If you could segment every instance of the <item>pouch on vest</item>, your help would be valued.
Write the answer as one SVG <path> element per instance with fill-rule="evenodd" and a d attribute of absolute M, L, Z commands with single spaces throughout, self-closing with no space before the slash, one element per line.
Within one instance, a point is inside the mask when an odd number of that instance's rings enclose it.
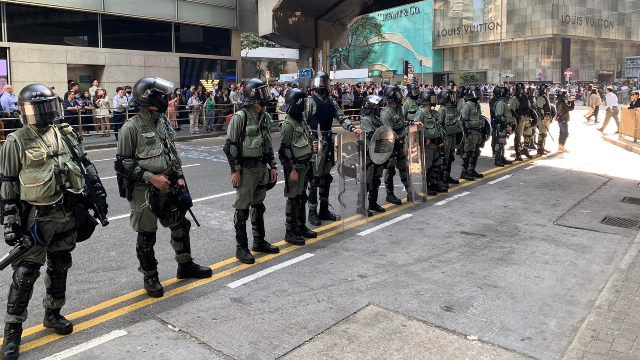
<path fill-rule="evenodd" d="M 53 165 L 48 166 L 33 170 L 34 169 L 28 169 L 21 171 L 19 175 L 20 185 L 20 196 L 21 200 L 32 203 L 39 203 L 54 202 L 58 200 L 58 199 L 53 198 L 57 190 L 55 175 L 55 166 Z"/>

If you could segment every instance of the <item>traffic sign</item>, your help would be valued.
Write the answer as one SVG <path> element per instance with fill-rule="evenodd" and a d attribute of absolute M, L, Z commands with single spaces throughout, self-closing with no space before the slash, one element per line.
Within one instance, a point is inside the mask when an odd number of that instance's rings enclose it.
<path fill-rule="evenodd" d="M 408 73 L 410 77 L 413 77 L 414 72 L 414 68 L 412 64 L 409 63 L 408 66 Z"/>
<path fill-rule="evenodd" d="M 308 78 L 312 77 L 312 74 L 313 70 L 311 69 L 302 69 L 300 73 L 300 78 Z"/>
<path fill-rule="evenodd" d="M 572 69 L 568 68 L 564 71 L 565 78 L 566 77 L 568 78 L 572 77 L 573 73 Z"/>
<path fill-rule="evenodd" d="M 334 63 L 332 67 L 332 69 L 335 73 L 337 70 L 337 65 Z"/>
<path fill-rule="evenodd" d="M 385 71 L 381 72 L 381 77 L 385 79 L 390 79 L 394 77 L 394 72 L 392 71 Z"/>
<path fill-rule="evenodd" d="M 270 71 L 266 70 L 268 71 L 265 71 L 265 76 L 268 80 L 270 77 Z"/>

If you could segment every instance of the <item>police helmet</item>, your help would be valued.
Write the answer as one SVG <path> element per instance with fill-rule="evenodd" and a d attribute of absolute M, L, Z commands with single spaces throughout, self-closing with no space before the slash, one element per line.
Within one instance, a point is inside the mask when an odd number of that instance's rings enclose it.
<path fill-rule="evenodd" d="M 313 79 L 313 83 L 312 88 L 314 92 L 315 93 L 319 95 L 323 95 L 328 93 L 328 90 L 330 86 L 330 79 L 328 74 L 322 71 L 318 71 Z"/>
<path fill-rule="evenodd" d="M 537 94 L 537 89 L 533 86 L 531 86 L 526 89 L 527 96 L 531 97 L 535 97 Z"/>
<path fill-rule="evenodd" d="M 37 127 L 46 127 L 58 120 L 62 118 L 62 110 L 59 98 L 53 92 L 49 87 L 39 84 L 32 84 L 23 88 L 19 94 L 18 103 L 18 107 L 21 113 L 21 119 L 24 125 L 33 125 Z"/>
<path fill-rule="evenodd" d="M 428 104 L 432 106 L 435 106 L 437 102 L 437 96 L 435 92 L 431 89 L 426 89 L 421 92 L 417 102 L 420 105 L 426 105 Z"/>
<path fill-rule="evenodd" d="M 567 97 L 565 96 L 569 93 L 566 90 L 562 89 L 556 91 L 556 98 L 559 100 L 563 100 Z"/>
<path fill-rule="evenodd" d="M 454 81 L 449 81 L 448 85 L 448 89 L 452 91 L 452 92 L 455 91 L 456 87 L 456 85 Z"/>
<path fill-rule="evenodd" d="M 385 88 L 383 93 L 384 99 L 390 102 L 394 102 L 398 105 L 402 103 L 403 96 L 402 92 L 398 86 L 396 85 L 390 85 Z"/>
<path fill-rule="evenodd" d="M 482 96 L 482 92 L 478 85 L 471 85 L 466 92 L 465 99 L 466 100 L 478 100 L 483 97 Z"/>
<path fill-rule="evenodd" d="M 517 83 L 515 89 L 515 94 L 518 96 L 522 95 L 526 95 L 527 89 L 527 87 L 522 83 Z"/>
<path fill-rule="evenodd" d="M 420 90 L 418 85 L 414 83 L 412 83 L 407 86 L 407 90 L 408 90 L 407 96 L 415 100 L 417 100 L 420 94 Z"/>
<path fill-rule="evenodd" d="M 168 108 L 168 94 L 172 93 L 174 87 L 174 83 L 160 78 L 156 78 L 146 77 L 148 78 L 143 78 L 137 81 L 133 87 L 133 95 L 134 101 L 132 101 L 132 105 L 144 108 L 155 107 L 159 113 L 165 113 Z"/>
<path fill-rule="evenodd" d="M 289 90 L 285 96 L 285 102 L 280 108 L 281 111 L 288 114 L 293 115 L 302 113 L 305 109 L 306 102 L 308 98 L 306 94 L 302 89 L 294 88 Z"/>
<path fill-rule="evenodd" d="M 384 104 L 384 100 L 382 97 L 375 95 L 369 95 L 364 99 L 362 107 L 360 114 L 363 115 L 373 114 L 374 116 L 378 116 L 380 112 L 380 107 Z"/>
<path fill-rule="evenodd" d="M 547 96 L 549 93 L 549 86 L 545 84 L 541 84 L 538 89 L 538 94 L 542 96 Z"/>
<path fill-rule="evenodd" d="M 447 89 L 441 91 L 438 95 L 438 105 L 444 105 L 449 102 L 449 103 L 453 103 L 452 97 L 455 93 L 451 90 Z"/>
<path fill-rule="evenodd" d="M 244 98 L 243 105 L 246 106 L 256 104 L 258 104 L 263 107 L 267 105 L 269 100 L 269 93 L 268 86 L 261 80 L 257 78 L 254 78 L 247 81 L 244 86 L 243 90 L 243 94 Z"/>
<path fill-rule="evenodd" d="M 460 85 L 462 86 L 458 86 L 456 90 L 456 102 L 458 99 L 462 99 L 465 97 L 467 89 L 464 86 Z"/>
<path fill-rule="evenodd" d="M 494 97 L 499 97 L 500 89 L 500 88 L 501 87 L 498 86 L 494 87 L 494 88 L 492 92 Z"/>
<path fill-rule="evenodd" d="M 506 99 L 510 96 L 510 89 L 506 87 L 497 87 L 499 90 L 498 95 L 497 95 L 499 98 Z"/>

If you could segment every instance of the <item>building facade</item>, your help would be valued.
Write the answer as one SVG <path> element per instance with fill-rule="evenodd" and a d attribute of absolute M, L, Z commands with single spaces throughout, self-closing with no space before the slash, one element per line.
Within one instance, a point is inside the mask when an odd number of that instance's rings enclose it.
<path fill-rule="evenodd" d="M 501 75 L 509 75 L 508 81 L 524 81 L 565 82 L 563 71 L 570 67 L 573 71 L 572 81 L 597 81 L 610 82 L 624 78 L 625 57 L 640 55 L 640 2 L 636 0 L 595 1 L 577 0 L 434 0 L 434 23 L 433 48 L 443 50 L 443 71 L 454 76 L 462 71 L 477 72 L 483 82 L 498 83 Z"/>
<path fill-rule="evenodd" d="M 112 97 L 117 86 L 132 85 L 141 77 L 161 77 L 180 85 L 199 84 L 205 81 L 220 81 L 226 86 L 237 81 L 241 65 L 240 36 L 244 23 L 255 27 L 257 8 L 254 0 L 218 0 L 212 1 L 168 0 L 21 0 L 17 1 L 0 1 L 0 14 L 2 21 L 0 40 L 0 81 L 11 82 L 17 91 L 27 84 L 41 83 L 54 87 L 60 96 L 66 91 L 68 79 L 78 82 L 82 91 L 88 89 L 96 78 Z"/>

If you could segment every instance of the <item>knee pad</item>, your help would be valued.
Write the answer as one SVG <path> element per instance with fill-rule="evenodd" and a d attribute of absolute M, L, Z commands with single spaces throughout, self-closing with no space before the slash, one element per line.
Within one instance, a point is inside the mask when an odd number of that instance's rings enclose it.
<path fill-rule="evenodd" d="M 244 224 L 249 218 L 249 211 L 248 209 L 244 209 L 240 210 L 236 209 L 234 216 L 234 223 L 239 224 Z"/>
<path fill-rule="evenodd" d="M 139 252 L 145 253 L 150 251 L 153 252 L 153 248 L 156 242 L 156 232 L 139 232 L 137 240 L 137 248 Z"/>
<path fill-rule="evenodd" d="M 40 264 L 28 262 L 22 262 L 14 271 L 12 284 L 10 286 L 7 307 L 7 312 L 11 315 L 19 315 L 23 314 L 27 307 L 33 288 L 35 282 L 40 274 Z"/>
<path fill-rule="evenodd" d="M 51 281 L 50 287 L 46 289 L 47 294 L 57 300 L 64 299 L 66 291 L 67 270 L 72 266 L 72 260 L 71 253 L 67 251 L 60 251 L 49 254 L 50 265 L 47 269 L 47 274 Z"/>
<path fill-rule="evenodd" d="M 261 204 L 251 205 L 252 208 L 256 211 L 258 215 L 262 216 L 266 211 L 266 208 L 264 204 L 262 202 Z"/>

